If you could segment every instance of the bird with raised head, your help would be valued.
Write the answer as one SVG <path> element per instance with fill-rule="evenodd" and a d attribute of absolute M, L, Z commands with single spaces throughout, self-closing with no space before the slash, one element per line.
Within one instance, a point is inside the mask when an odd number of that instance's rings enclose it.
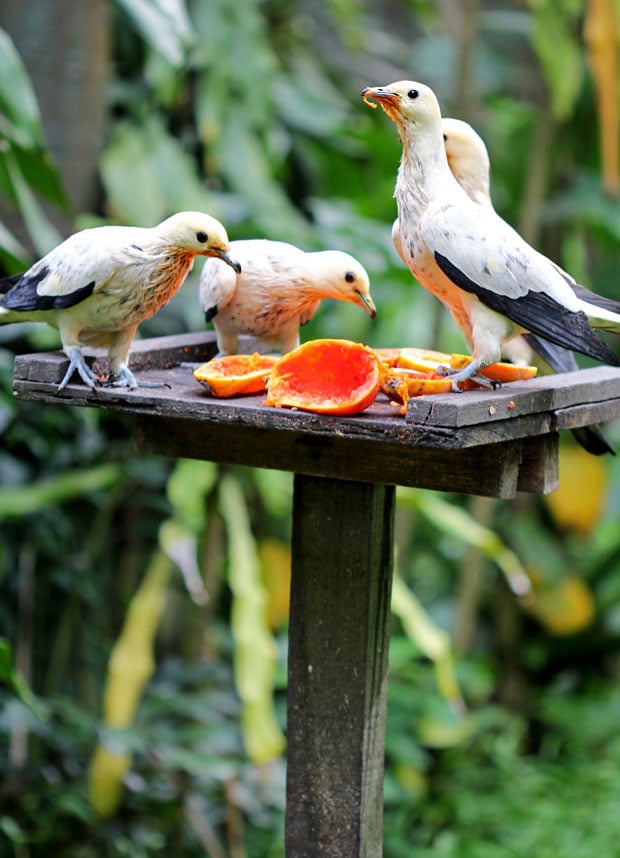
<path fill-rule="evenodd" d="M 454 390 L 463 381 L 474 376 L 480 381 L 479 370 L 501 359 L 502 344 L 516 335 L 529 331 L 563 348 L 577 351 L 603 362 L 618 365 L 617 357 L 594 329 L 620 331 L 620 314 L 611 303 L 581 287 L 574 288 L 560 268 L 530 245 L 489 206 L 470 199 L 452 174 L 444 146 L 441 111 L 434 92 L 424 84 L 406 80 L 379 87 L 366 87 L 362 92 L 363 99 L 374 106 L 377 101 L 398 127 L 403 150 L 395 188 L 402 257 L 417 280 L 446 305 L 465 337 L 474 359 L 466 368 L 452 373 Z"/>
<path fill-rule="evenodd" d="M 69 360 L 69 366 L 58 388 L 60 393 L 76 372 L 88 387 L 95 389 L 99 381 L 81 353 L 84 346 L 107 349 L 109 361 L 108 385 L 132 388 L 155 384 L 138 381 L 128 367 L 129 353 L 139 324 L 152 316 L 176 294 L 191 269 L 196 256 L 217 257 L 237 272 L 240 265 L 230 257 L 227 232 L 220 222 L 206 213 L 188 211 L 174 214 L 153 228 L 109 225 L 82 230 L 72 235 L 23 273 L 0 279 L 0 324 L 29 321 L 44 322 L 58 329 L 63 349 Z"/>

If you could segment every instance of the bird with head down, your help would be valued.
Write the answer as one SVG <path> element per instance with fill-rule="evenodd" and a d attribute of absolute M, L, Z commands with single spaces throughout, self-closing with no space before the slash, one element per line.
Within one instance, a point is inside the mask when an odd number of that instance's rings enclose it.
<path fill-rule="evenodd" d="M 45 322 L 58 329 L 64 351 L 69 359 L 69 366 L 58 388 L 60 393 L 76 372 L 88 387 L 95 389 L 100 380 L 87 364 L 82 352 L 84 346 L 107 349 L 110 369 L 107 384 L 132 388 L 157 384 L 138 381 L 128 367 L 129 353 L 139 324 L 151 317 L 177 293 L 191 269 L 196 256 L 216 257 L 238 272 L 240 265 L 230 257 L 228 237 L 224 226 L 209 214 L 188 211 L 175 214 L 152 228 L 110 225 L 83 230 L 72 235 L 23 273 L 0 280 L 0 324 L 29 321 Z"/>
<path fill-rule="evenodd" d="M 214 321 L 220 355 L 238 354 L 240 334 L 254 337 L 253 349 L 256 345 L 287 352 L 299 346 L 299 328 L 313 317 L 322 299 L 334 299 L 352 303 L 363 309 L 373 319 L 377 313 L 370 292 L 369 279 L 366 270 L 355 258 L 341 251 L 333 250 L 306 252 L 289 243 L 262 239 L 231 241 L 231 251 L 242 267 L 240 272 L 235 272 L 215 259 L 206 261 L 201 274 L 199 290 L 200 303 L 207 322 Z"/>
<path fill-rule="evenodd" d="M 465 369 L 452 372 L 453 388 L 458 391 L 460 382 L 473 377 L 484 383 L 479 370 L 501 359 L 502 343 L 527 331 L 563 348 L 577 351 L 603 362 L 618 365 L 616 356 L 594 329 L 620 331 L 620 313 L 613 303 L 579 286 L 551 261 L 526 243 L 489 205 L 471 200 L 452 174 L 444 146 L 440 107 L 432 90 L 424 84 L 406 80 L 379 87 L 367 87 L 361 92 L 366 103 L 378 102 L 397 127 L 403 148 L 395 189 L 398 211 L 398 228 L 402 257 L 418 281 L 445 304 L 464 334 L 474 359 Z"/>

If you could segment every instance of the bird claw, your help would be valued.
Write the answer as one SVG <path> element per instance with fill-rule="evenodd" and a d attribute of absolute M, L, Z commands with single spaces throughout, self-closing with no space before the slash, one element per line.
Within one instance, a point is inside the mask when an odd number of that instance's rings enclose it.
<path fill-rule="evenodd" d="M 502 386 L 501 382 L 497 380 L 489 378 L 479 373 L 469 371 L 470 367 L 458 370 L 446 365 L 441 365 L 436 368 L 437 374 L 447 377 L 452 377 L 452 388 L 453 392 L 463 392 L 465 388 L 459 387 L 459 383 L 471 380 L 473 382 L 484 388 L 494 390 Z"/>
<path fill-rule="evenodd" d="M 69 365 L 63 378 L 56 391 L 57 394 L 63 390 L 72 378 L 73 374 L 77 371 L 84 384 L 93 391 L 97 393 L 97 386 L 101 383 L 99 378 L 90 368 L 86 363 L 84 358 L 79 348 L 72 347 L 67 350 L 67 355 L 69 359 Z"/>
<path fill-rule="evenodd" d="M 166 388 L 170 389 L 171 385 L 166 382 L 154 381 L 146 381 L 137 379 L 131 371 L 125 366 L 118 375 L 111 375 L 103 384 L 104 387 L 125 387 L 129 389 L 144 388 Z"/>

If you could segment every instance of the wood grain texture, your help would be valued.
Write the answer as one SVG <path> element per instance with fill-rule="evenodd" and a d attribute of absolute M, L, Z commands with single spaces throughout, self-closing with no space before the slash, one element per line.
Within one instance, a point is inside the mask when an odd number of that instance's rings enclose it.
<path fill-rule="evenodd" d="M 383 779 L 394 508 L 394 488 L 364 483 L 296 476 L 294 493 L 293 542 L 288 696 L 286 858 L 380 858 L 382 851 Z"/>
<path fill-rule="evenodd" d="M 519 489 L 538 492 L 551 491 L 557 484 L 557 467 L 554 458 L 557 441 L 541 442 L 542 437 L 554 438 L 557 431 L 591 424 L 620 415 L 620 369 L 605 367 L 517 382 L 495 391 L 484 390 L 411 399 L 405 417 L 380 394 L 375 403 L 362 414 L 331 416 L 263 406 L 264 395 L 214 400 L 193 378 L 191 367 L 183 362 L 200 362 L 214 355 L 215 341 L 213 334 L 200 333 L 136 342 L 130 366 L 142 379 L 164 381 L 169 387 L 133 390 L 101 388 L 93 392 L 80 383 L 70 384 L 59 396 L 55 390 L 66 369 L 66 358 L 60 353 L 21 356 L 15 360 L 14 395 L 27 400 L 114 409 L 140 415 L 137 433 L 139 448 L 168 455 L 213 459 L 217 461 L 283 469 L 319 476 L 341 475 L 345 479 L 406 485 L 509 498 Z"/>

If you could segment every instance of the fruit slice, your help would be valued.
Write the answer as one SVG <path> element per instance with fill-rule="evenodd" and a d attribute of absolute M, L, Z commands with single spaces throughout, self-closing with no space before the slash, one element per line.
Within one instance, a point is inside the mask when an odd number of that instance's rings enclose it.
<path fill-rule="evenodd" d="M 363 345 L 346 340 L 334 339 L 315 339 L 307 342 L 283 356 L 273 369 L 268 381 L 268 394 L 263 404 L 278 407 L 288 407 L 320 413 L 339 414 L 352 414 L 362 411 L 375 400 L 380 384 L 380 364 L 373 350 Z"/>
<path fill-rule="evenodd" d="M 396 366 L 430 372 L 436 371 L 439 366 L 445 366 L 457 370 L 465 368 L 472 360 L 471 356 L 459 354 L 450 354 L 417 348 L 404 348 L 401 353 Z M 507 383 L 514 381 L 534 378 L 537 373 L 537 368 L 533 366 L 523 366 L 502 362 L 498 362 L 480 370 L 480 374 L 496 381 Z"/>
<path fill-rule="evenodd" d="M 449 377 L 400 367 L 394 367 L 383 373 L 381 381 L 381 389 L 392 401 L 406 405 L 410 397 L 452 392 L 452 381 Z"/>
<path fill-rule="evenodd" d="M 531 379 L 535 377 L 537 373 L 537 367 L 533 366 L 523 366 L 502 362 L 497 362 L 479 370 L 480 374 L 498 382 L 508 383 L 514 381 Z M 474 359 L 469 355 L 451 354 L 450 367 L 454 369 L 463 369 Z"/>
<path fill-rule="evenodd" d="M 391 367 L 398 365 L 402 349 L 398 347 L 381 347 L 373 349 L 376 355 L 384 366 Z"/>
<path fill-rule="evenodd" d="M 262 355 L 255 353 L 250 355 L 232 355 L 217 357 L 205 363 L 196 369 L 193 374 L 197 381 L 207 388 L 212 396 L 223 398 L 241 394 L 253 394 L 263 392 L 266 388 L 266 382 L 270 372 L 279 359 L 277 355 Z"/>
<path fill-rule="evenodd" d="M 402 349 L 396 366 L 416 370 L 423 372 L 435 372 L 438 366 L 442 365 L 447 367 L 451 366 L 451 355 L 449 354 L 429 349 L 415 348 L 411 347 Z"/>

